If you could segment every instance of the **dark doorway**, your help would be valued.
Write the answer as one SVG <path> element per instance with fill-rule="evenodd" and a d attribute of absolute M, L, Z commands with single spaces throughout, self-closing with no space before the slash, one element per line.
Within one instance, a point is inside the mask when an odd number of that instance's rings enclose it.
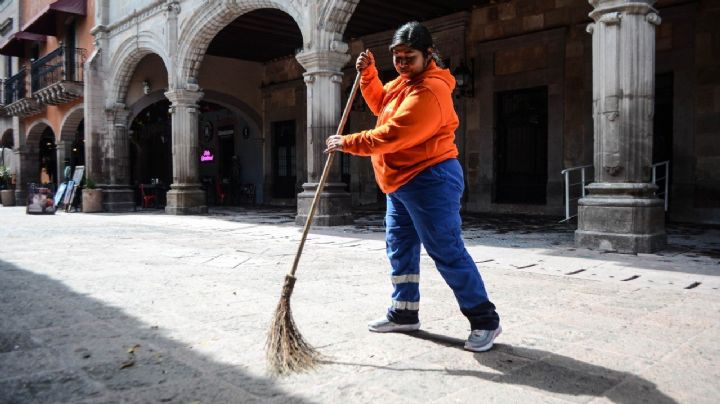
<path fill-rule="evenodd" d="M 655 108 L 653 124 L 653 155 L 652 162 L 655 163 L 672 160 L 673 148 L 673 84 L 674 80 L 672 71 L 670 72 L 656 75 L 655 92 Z"/>
<path fill-rule="evenodd" d="M 235 165 L 235 147 L 234 136 L 219 136 L 220 165 L 220 178 L 224 181 L 229 181 L 234 178 L 233 169 Z"/>
<path fill-rule="evenodd" d="M 161 100 L 151 105 L 140 112 L 132 122 L 130 140 L 131 140 L 130 155 L 132 164 L 131 179 L 133 183 L 143 184 L 160 183 L 167 185 L 172 184 L 172 138 L 169 110 L 170 104 L 168 100 Z"/>
<path fill-rule="evenodd" d="M 547 86 L 496 93 L 496 127 L 495 150 L 495 203 L 546 204 L 548 123 L 548 105 Z"/>
<path fill-rule="evenodd" d="M 51 128 L 48 125 L 42 134 L 39 143 L 39 160 L 40 164 L 39 168 L 41 184 L 50 184 L 57 185 L 57 148 L 55 140 L 55 136 Z"/>
<path fill-rule="evenodd" d="M 73 168 L 79 165 L 85 165 L 84 126 L 84 120 L 81 120 L 75 133 L 72 145 L 70 164 Z"/>
<path fill-rule="evenodd" d="M 273 196 L 276 198 L 295 198 L 297 193 L 296 186 L 296 156 L 295 137 L 296 133 L 294 120 L 273 122 L 272 125 L 272 132 L 273 146 L 272 150 L 273 162 Z"/>

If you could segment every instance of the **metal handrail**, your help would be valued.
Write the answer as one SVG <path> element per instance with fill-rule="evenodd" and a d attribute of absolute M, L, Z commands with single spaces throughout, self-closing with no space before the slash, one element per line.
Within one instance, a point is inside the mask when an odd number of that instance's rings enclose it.
<path fill-rule="evenodd" d="M 560 222 L 563 222 L 569 220 L 578 215 L 577 214 L 570 216 L 570 202 L 574 200 L 578 200 L 583 197 L 585 197 L 585 187 L 587 183 L 586 169 L 593 168 L 593 165 L 584 165 L 569 168 L 562 170 L 560 174 L 564 176 L 565 188 L 565 219 Z M 570 183 L 570 177 L 571 173 L 579 170 L 581 174 L 580 182 Z M 570 198 L 571 187 L 577 186 L 579 184 L 581 189 L 579 197 Z"/>
<path fill-rule="evenodd" d="M 585 187 L 589 182 L 585 170 L 593 167 L 593 165 L 585 165 L 563 169 L 560 174 L 564 176 L 565 190 L 565 218 L 561 222 L 567 221 L 578 215 L 570 215 L 570 202 L 585 197 Z M 663 191 L 656 191 L 656 196 L 664 198 L 664 210 L 667 211 L 669 206 L 669 185 L 670 161 L 663 161 L 652 164 L 652 183 L 658 185 L 658 189 Z M 579 170 L 581 175 L 580 182 L 570 183 L 570 177 L 571 173 Z M 580 185 L 580 196 L 571 198 L 571 188 Z M 662 176 L 658 178 L 657 171 L 660 166 L 665 166 L 664 172 Z M 663 180 L 663 185 L 661 188 L 657 183 Z"/>
<path fill-rule="evenodd" d="M 663 197 L 664 201 L 664 209 L 667 213 L 669 205 L 669 184 L 670 162 L 669 160 L 660 162 L 652 164 L 652 183 L 657 186 L 658 181 L 663 181 L 664 185 L 662 188 L 658 186 L 658 190 L 663 189 L 663 192 L 655 192 L 658 197 Z M 657 178 L 657 171 L 658 167 L 665 165 L 664 173 L 662 177 Z"/>

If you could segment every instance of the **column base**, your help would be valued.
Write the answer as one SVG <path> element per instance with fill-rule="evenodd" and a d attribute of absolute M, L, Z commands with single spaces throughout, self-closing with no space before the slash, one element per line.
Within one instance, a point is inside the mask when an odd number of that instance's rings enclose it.
<path fill-rule="evenodd" d="M 28 201 L 27 200 L 28 194 L 26 189 L 24 189 L 16 188 L 15 191 L 14 195 L 15 199 L 15 206 L 27 206 Z M 27 187 L 22 187 L 25 188 Z"/>
<path fill-rule="evenodd" d="M 666 243 L 664 202 L 652 195 L 655 187 L 651 184 L 608 184 L 596 183 L 588 186 L 589 197 L 580 199 L 578 209 L 578 228 L 575 234 L 575 242 L 578 247 L 625 253 L 650 253 L 662 249 Z"/>
<path fill-rule="evenodd" d="M 313 217 L 313 225 L 324 226 L 336 226 L 352 224 L 353 222 L 351 211 L 351 195 L 345 191 L 346 185 L 343 183 L 326 183 L 317 206 L 316 211 Z M 317 187 L 318 183 L 304 183 L 303 190 L 297 197 L 297 215 L 295 221 L 297 225 L 304 225 L 306 221 Z"/>
<path fill-rule="evenodd" d="M 181 185 L 177 185 L 173 184 L 170 191 L 166 194 L 167 202 L 165 212 L 172 215 L 186 215 L 207 214 L 208 210 L 206 202 L 206 195 L 204 191 L 200 189 L 199 184 Z"/>
<path fill-rule="evenodd" d="M 135 201 L 135 196 L 134 191 L 126 186 L 102 186 L 103 194 L 103 200 L 102 204 L 104 212 L 123 212 L 134 211 L 136 210 Z"/>

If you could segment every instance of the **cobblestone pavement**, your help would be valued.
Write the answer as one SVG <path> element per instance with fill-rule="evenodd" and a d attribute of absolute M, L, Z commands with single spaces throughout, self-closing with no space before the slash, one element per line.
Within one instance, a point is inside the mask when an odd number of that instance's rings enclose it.
<path fill-rule="evenodd" d="M 547 219 L 505 216 L 466 217 L 465 238 L 501 314 L 504 331 L 493 350 L 479 355 L 461 349 L 469 330 L 450 292 L 425 254 L 422 258 L 422 331 L 409 334 L 371 334 L 365 323 L 385 313 L 390 291 L 380 214 L 368 212 L 359 214 L 354 227 L 313 228 L 302 258 L 291 305 L 302 334 L 326 356 L 317 371 L 277 379 L 267 376 L 264 359 L 264 338 L 278 300 L 284 275 L 290 268 L 301 232 L 289 210 L 216 209 L 208 216 L 177 217 L 151 211 L 122 214 L 59 213 L 53 216 L 28 216 L 21 207 L 1 207 L 0 212 L 0 403 L 142 403 L 146 402 L 205 403 L 275 402 L 320 403 L 350 402 L 525 403 L 529 402 L 710 403 L 720 402 L 720 230 L 716 227 L 670 225 L 670 247 L 657 254 L 623 255 L 574 248 L 571 228 Z"/>

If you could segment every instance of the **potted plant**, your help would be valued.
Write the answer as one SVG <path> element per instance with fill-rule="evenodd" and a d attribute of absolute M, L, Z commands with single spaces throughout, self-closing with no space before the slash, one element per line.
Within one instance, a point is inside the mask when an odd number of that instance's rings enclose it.
<path fill-rule="evenodd" d="M 85 181 L 85 186 L 82 191 L 82 211 L 85 213 L 94 213 L 103 211 L 102 202 L 103 196 L 102 189 L 98 189 L 93 179 L 89 178 Z"/>
<path fill-rule="evenodd" d="M 9 170 L 6 166 L 0 166 L 0 201 L 3 206 L 15 206 L 15 199 L 14 190 L 12 189 L 11 182 L 12 175 Z"/>

